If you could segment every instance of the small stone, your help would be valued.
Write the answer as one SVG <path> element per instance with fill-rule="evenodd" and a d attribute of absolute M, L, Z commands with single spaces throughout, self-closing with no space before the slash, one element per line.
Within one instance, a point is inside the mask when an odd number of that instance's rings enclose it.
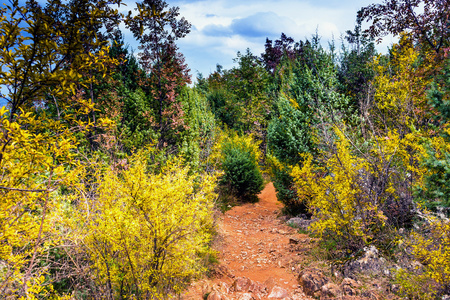
<path fill-rule="evenodd" d="M 245 277 L 239 277 L 237 278 L 236 278 L 232 285 L 232 290 L 236 292 L 248 292 L 249 288 L 252 284 L 253 282 L 249 279 Z"/>
<path fill-rule="evenodd" d="M 290 238 L 289 240 L 289 244 L 298 244 L 299 242 L 299 240 L 294 238 Z"/>
<path fill-rule="evenodd" d="M 244 293 L 240 295 L 238 299 L 239 300 L 251 300 L 256 299 L 249 293 Z"/>
<path fill-rule="evenodd" d="M 360 284 L 356 281 L 354 279 L 348 278 L 344 278 L 342 282 L 341 281 L 341 286 L 346 285 L 348 285 L 354 288 L 359 288 L 360 286 Z"/>
<path fill-rule="evenodd" d="M 220 293 L 216 291 L 214 291 L 210 293 L 209 294 L 207 298 L 207 300 L 224 300 L 224 299 Z"/>
<path fill-rule="evenodd" d="M 273 277 L 269 277 L 264 283 L 264 284 L 270 292 L 276 284 L 276 283 L 275 279 Z"/>
<path fill-rule="evenodd" d="M 207 294 L 211 292 L 212 290 L 211 285 L 209 283 L 205 283 L 202 287 L 202 294 Z"/>
<path fill-rule="evenodd" d="M 396 284 L 392 284 L 390 287 L 390 291 L 394 293 L 398 293 L 400 290 L 400 286 Z M 449 299 L 447 300 L 450 300 L 450 296 Z"/>
<path fill-rule="evenodd" d="M 255 281 L 257 282 L 252 282 L 248 289 L 248 292 L 255 294 L 266 294 L 267 292 L 267 287 L 263 284 L 259 282 Z"/>
<path fill-rule="evenodd" d="M 280 287 L 276 286 L 272 288 L 272 290 L 268 297 L 270 299 L 283 299 L 289 297 L 289 296 L 288 292 L 284 289 Z"/>
<path fill-rule="evenodd" d="M 321 297 L 326 298 L 333 298 L 338 297 L 341 292 L 339 286 L 333 283 L 328 283 L 321 287 Z"/>
<path fill-rule="evenodd" d="M 228 284 L 224 282 L 220 282 L 213 286 L 213 291 L 215 291 L 219 292 L 223 294 L 228 294 L 230 290 L 230 288 Z"/>

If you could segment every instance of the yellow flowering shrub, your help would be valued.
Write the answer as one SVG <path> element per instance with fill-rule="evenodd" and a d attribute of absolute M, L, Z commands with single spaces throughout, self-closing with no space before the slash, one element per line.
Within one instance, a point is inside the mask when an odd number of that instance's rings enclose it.
<path fill-rule="evenodd" d="M 336 139 L 336 152 L 324 162 L 323 166 L 314 165 L 310 154 L 305 155 L 305 160 L 302 166 L 295 166 L 291 174 L 294 180 L 300 199 L 308 199 L 316 220 L 311 226 L 311 230 L 316 233 L 319 237 L 330 238 L 336 241 L 345 239 L 347 244 L 343 247 L 354 249 L 360 248 L 362 241 L 366 242 L 373 238 L 376 228 L 383 226 L 385 217 L 375 204 L 365 200 L 361 186 L 363 177 L 368 168 L 367 162 L 351 153 L 349 141 L 340 129 L 335 128 Z"/>
<path fill-rule="evenodd" d="M 165 298 L 169 295 L 179 293 L 189 280 L 205 271 L 202 259 L 210 253 L 209 243 L 214 231 L 213 214 L 215 178 L 207 175 L 197 177 L 188 174 L 188 170 L 177 161 L 170 163 L 157 175 L 148 173 L 145 155 L 143 150 L 133 157 L 129 168 L 120 172 L 109 169 L 104 171 L 98 178 L 97 198 L 85 204 L 80 220 L 84 217 L 86 221 L 81 224 L 85 235 L 82 242 L 86 247 L 97 284 L 103 287 L 103 296 L 117 298 L 156 299 Z"/>
<path fill-rule="evenodd" d="M 372 66 L 375 72 L 375 76 L 372 82 L 374 89 L 374 102 L 373 106 L 370 110 L 370 114 L 373 119 L 378 130 L 385 132 L 389 130 L 397 130 L 401 132 L 409 131 L 409 127 L 423 122 L 427 110 L 426 87 L 430 84 L 430 80 L 418 74 L 428 67 L 422 65 L 420 70 L 417 65 L 419 54 L 407 36 L 403 35 L 399 43 L 393 46 L 391 52 L 391 59 L 388 64 L 382 62 L 382 54 L 374 59 Z"/>
<path fill-rule="evenodd" d="M 328 148 L 332 152 L 323 152 L 314 160 L 311 154 L 304 154 L 304 163 L 300 166 L 295 166 L 291 172 L 300 201 L 308 203 L 316 220 L 311 226 L 311 230 L 321 237 L 339 242 L 340 247 L 353 251 L 359 249 L 367 243 L 383 243 L 386 225 L 403 226 L 412 220 L 413 195 L 412 188 L 423 179 L 424 169 L 420 167 L 418 160 L 424 149 L 419 143 L 419 138 L 412 134 L 402 137 L 394 131 L 389 131 L 387 136 L 376 136 L 365 143 L 365 149 L 355 144 L 350 139 L 341 129 L 334 127 L 335 139 Z"/>
<path fill-rule="evenodd" d="M 401 227 L 410 226 L 414 215 L 413 211 L 414 203 L 414 188 L 422 183 L 426 169 L 422 167 L 420 163 L 421 157 L 425 152 L 420 135 L 415 132 L 402 135 L 395 130 L 390 130 L 383 136 L 374 136 L 370 141 L 370 149 L 366 155 L 371 176 L 368 192 L 368 196 L 374 204 L 378 205 L 388 219 L 389 226 Z"/>
<path fill-rule="evenodd" d="M 49 250 L 60 243 L 56 227 L 60 223 L 61 212 L 61 204 L 58 199 L 56 190 L 62 184 L 67 183 L 76 179 L 75 173 L 69 170 L 74 164 L 74 155 L 73 151 L 77 143 L 73 133 L 60 121 L 48 119 L 45 113 L 38 115 L 31 112 L 21 112 L 12 119 L 6 108 L 2 107 L 0 111 L 0 137 L 1 141 L 0 162 L 1 175 L 0 184 L 0 293 L 5 298 L 17 299 L 21 297 L 25 299 L 32 299 L 52 294 L 51 284 L 47 282 L 43 285 L 43 279 L 48 273 L 48 265 L 52 262 L 48 255 Z"/>
<path fill-rule="evenodd" d="M 436 299 L 437 297 L 450 292 L 450 222 L 435 218 L 431 218 L 430 223 L 425 228 L 424 233 L 412 232 L 410 239 L 406 244 L 410 247 L 413 258 L 419 261 L 424 267 L 420 270 L 409 270 L 401 269 L 396 271 L 396 279 L 400 286 L 400 293 L 406 296 L 410 299 Z"/>

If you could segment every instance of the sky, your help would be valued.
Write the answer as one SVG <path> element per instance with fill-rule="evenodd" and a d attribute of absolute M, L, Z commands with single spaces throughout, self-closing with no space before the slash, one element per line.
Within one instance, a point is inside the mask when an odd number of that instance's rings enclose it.
<path fill-rule="evenodd" d="M 192 30 L 186 37 L 178 41 L 179 48 L 184 55 L 194 79 L 199 71 L 205 77 L 216 70 L 216 65 L 220 63 L 226 70 L 234 66 L 233 61 L 238 51 L 244 52 L 248 47 L 254 55 L 259 55 L 263 52 L 266 38 L 273 40 L 280 38 L 282 32 L 291 37 L 297 42 L 311 37 L 317 31 L 324 46 L 334 39 L 337 46 L 341 45 L 341 36 L 348 30 L 353 30 L 355 25 L 357 11 L 362 7 L 374 3 L 380 3 L 382 0 L 276 0 L 272 1 L 264 0 L 165 0 L 171 6 L 178 6 L 180 10 L 180 15 L 185 17 L 192 25 Z M 392 38 L 387 38 L 376 48 L 381 52 L 385 52 L 392 43 Z"/>

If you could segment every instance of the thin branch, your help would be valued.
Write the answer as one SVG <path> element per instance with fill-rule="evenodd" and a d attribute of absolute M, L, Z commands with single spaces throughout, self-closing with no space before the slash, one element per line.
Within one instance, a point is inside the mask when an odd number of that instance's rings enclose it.
<path fill-rule="evenodd" d="M 47 192 L 44 203 L 42 215 L 40 223 L 38 235 L 34 246 L 34 249 L 28 269 L 25 274 L 23 281 L 23 287 L 24 293 L 28 298 L 28 288 L 27 284 L 29 279 L 31 276 L 32 271 L 34 267 L 37 254 L 39 245 L 41 242 L 43 232 L 44 222 L 47 214 L 48 204 L 50 200 L 50 193 L 51 192 Z M 47 186 L 48 184 L 48 187 L 47 191 L 49 191 L 50 187 L 51 179 L 53 175 L 53 169 L 52 169 L 49 176 Z"/>
<path fill-rule="evenodd" d="M 0 189 L 10 190 L 14 191 L 27 192 L 52 192 L 56 190 L 56 188 L 48 189 L 28 189 L 12 188 L 8 187 L 0 186 Z"/>
<path fill-rule="evenodd" d="M 409 0 L 407 0 L 406 3 L 410 12 L 413 17 L 414 21 L 418 27 L 420 31 L 425 38 L 426 41 L 432 48 L 438 55 L 440 50 L 439 46 L 434 44 L 430 39 L 424 27 L 422 26 L 413 10 L 411 3 Z"/>

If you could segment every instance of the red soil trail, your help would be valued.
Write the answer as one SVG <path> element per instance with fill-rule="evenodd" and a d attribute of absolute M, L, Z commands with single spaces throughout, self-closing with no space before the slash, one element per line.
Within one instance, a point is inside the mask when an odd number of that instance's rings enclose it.
<path fill-rule="evenodd" d="M 224 214 L 219 222 L 219 235 L 217 244 L 215 248 L 219 252 L 218 257 L 220 262 L 213 277 L 194 283 L 182 299 L 202 299 L 203 295 L 209 292 L 213 285 L 223 282 L 231 286 L 235 278 L 246 277 L 253 281 L 262 283 L 269 291 L 274 285 L 288 292 L 289 297 L 284 299 L 311 299 L 304 295 L 296 280 L 301 267 L 301 263 L 304 258 L 304 252 L 310 249 L 310 240 L 307 235 L 299 234 L 297 230 L 288 226 L 278 218 L 282 204 L 277 200 L 273 184 L 269 183 L 259 195 L 259 202 L 237 206 Z M 239 299 L 234 297 L 230 291 L 226 299 Z"/>

